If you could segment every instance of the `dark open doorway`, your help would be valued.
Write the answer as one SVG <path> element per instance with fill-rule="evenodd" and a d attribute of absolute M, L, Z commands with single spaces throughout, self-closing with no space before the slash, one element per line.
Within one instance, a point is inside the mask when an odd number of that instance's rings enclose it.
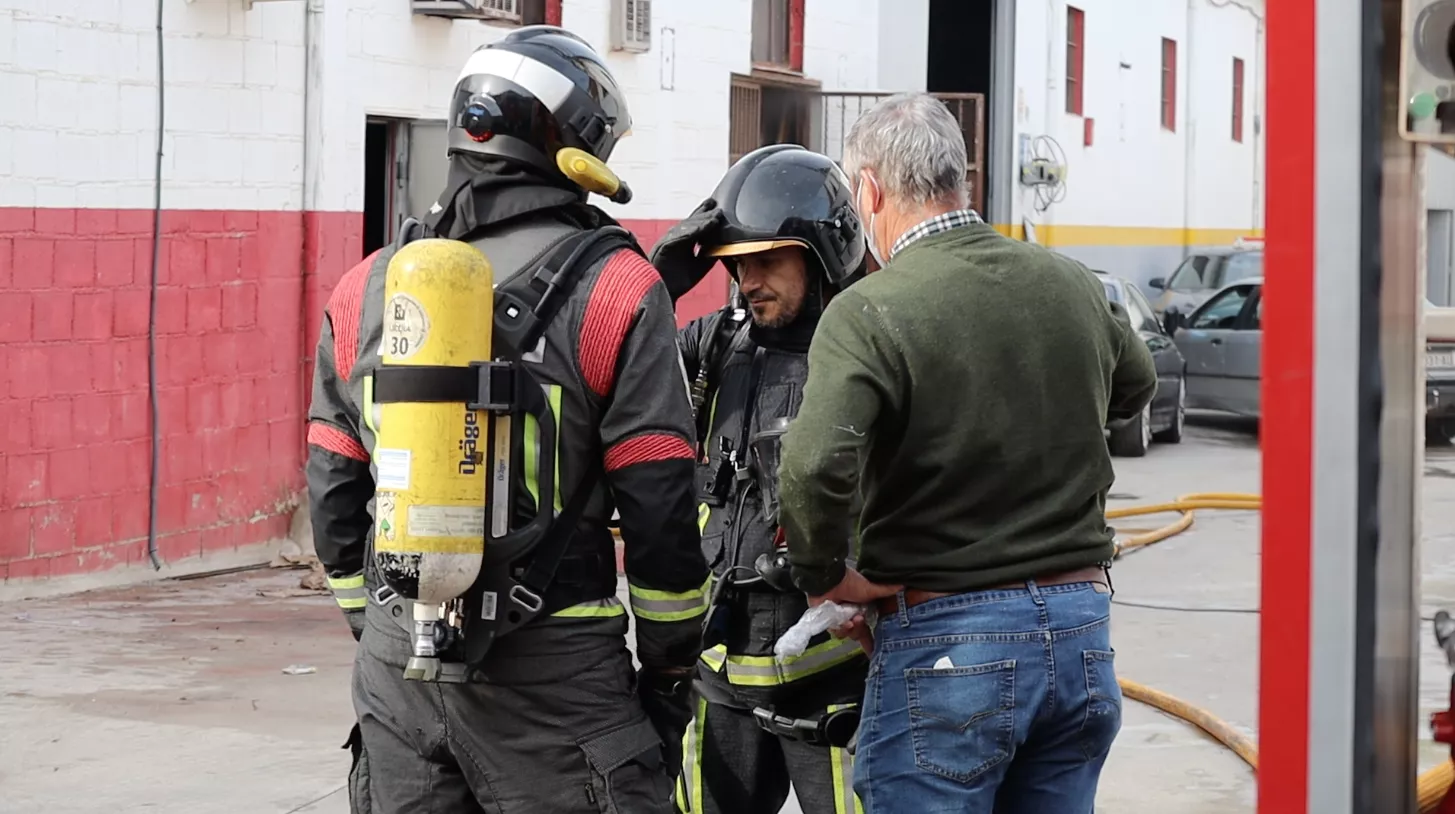
<path fill-rule="evenodd" d="M 933 93 L 971 93 L 985 95 L 983 128 L 979 135 L 983 138 L 994 132 L 997 124 L 994 67 L 996 59 L 1009 60 L 1010 53 L 998 54 L 996 46 L 996 0 L 930 0 L 927 66 L 927 90 Z M 972 200 L 978 199 L 988 208 L 994 192 L 996 161 L 985 160 L 978 179 L 983 189 L 972 192 Z M 994 141 L 982 145 L 981 154 L 990 159 Z"/>
<path fill-rule="evenodd" d="M 393 187 L 394 165 L 390 121 L 369 120 L 366 125 L 365 143 L 363 252 L 366 257 L 389 242 L 391 233 L 391 191 Z"/>

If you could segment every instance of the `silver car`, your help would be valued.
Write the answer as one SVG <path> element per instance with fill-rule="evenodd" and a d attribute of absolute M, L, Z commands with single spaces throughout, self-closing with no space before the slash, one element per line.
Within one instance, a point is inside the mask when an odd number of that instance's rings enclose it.
<path fill-rule="evenodd" d="M 1174 341 L 1186 362 L 1186 404 L 1187 408 L 1217 410 L 1255 418 L 1260 416 L 1261 321 L 1263 276 L 1241 280 L 1220 290 L 1184 319 L 1179 315 L 1169 315 L 1168 325 Z"/>
<path fill-rule="evenodd" d="M 1167 278 L 1154 278 L 1147 284 L 1153 293 L 1152 305 L 1159 317 L 1173 312 L 1188 316 L 1216 293 L 1229 285 L 1264 276 L 1262 243 L 1243 241 L 1231 246 L 1196 250 Z"/>

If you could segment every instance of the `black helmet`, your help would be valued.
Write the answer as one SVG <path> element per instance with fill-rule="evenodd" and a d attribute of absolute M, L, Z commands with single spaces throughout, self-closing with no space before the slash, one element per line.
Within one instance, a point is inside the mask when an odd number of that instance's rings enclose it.
<path fill-rule="evenodd" d="M 606 162 L 619 140 L 629 132 L 632 123 L 622 91 L 601 57 L 583 39 L 557 26 L 538 25 L 517 29 L 499 41 L 476 50 L 462 69 L 451 102 L 447 151 L 452 155 L 460 152 L 502 158 L 523 163 L 556 177 L 561 175 L 556 163 L 557 150 L 574 146 Z"/>
<path fill-rule="evenodd" d="M 861 222 L 854 209 L 849 180 L 841 168 L 829 158 L 796 145 L 771 145 L 748 153 L 730 168 L 712 195 L 725 218 L 714 247 L 707 252 L 714 257 L 734 257 L 788 245 L 805 246 L 819 260 L 829 286 L 842 290 L 864 273 L 866 248 Z"/>

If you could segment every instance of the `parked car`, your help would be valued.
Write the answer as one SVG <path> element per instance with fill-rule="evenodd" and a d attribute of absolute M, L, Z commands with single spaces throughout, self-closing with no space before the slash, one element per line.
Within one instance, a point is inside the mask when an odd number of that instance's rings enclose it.
<path fill-rule="evenodd" d="M 1168 315 L 1165 324 L 1186 361 L 1187 407 L 1197 409 L 1212 409 L 1256 418 L 1260 415 L 1262 276 L 1239 281 L 1217 292 L 1184 320 L 1180 315 Z"/>
<path fill-rule="evenodd" d="M 1455 439 L 1455 308 L 1436 306 L 1427 301 L 1425 312 L 1426 344 L 1425 362 L 1426 384 L 1426 434 L 1428 438 L 1449 442 Z"/>
<path fill-rule="evenodd" d="M 1196 409 L 1212 409 L 1255 418 L 1261 417 L 1261 322 L 1263 277 L 1237 282 L 1218 293 L 1185 320 L 1174 316 L 1164 321 L 1187 362 L 1187 406 Z M 1446 441 L 1455 440 L 1455 308 L 1440 307 L 1425 301 L 1426 436 Z"/>
<path fill-rule="evenodd" d="M 1178 443 L 1182 438 L 1185 420 L 1185 404 L 1184 361 L 1177 347 L 1158 320 L 1145 296 L 1136 285 L 1123 278 L 1097 271 L 1109 301 L 1125 307 L 1132 324 L 1152 353 L 1158 374 L 1158 386 L 1152 402 L 1135 418 L 1108 427 L 1108 444 L 1113 456 L 1138 457 L 1145 455 L 1152 442 Z"/>
<path fill-rule="evenodd" d="M 1154 291 L 1152 302 L 1155 312 L 1160 318 L 1171 312 L 1189 315 L 1219 291 L 1229 285 L 1249 279 L 1263 276 L 1263 254 L 1261 241 L 1241 241 L 1229 247 L 1198 250 L 1183 261 L 1169 278 L 1154 278 L 1148 282 L 1148 287 Z"/>

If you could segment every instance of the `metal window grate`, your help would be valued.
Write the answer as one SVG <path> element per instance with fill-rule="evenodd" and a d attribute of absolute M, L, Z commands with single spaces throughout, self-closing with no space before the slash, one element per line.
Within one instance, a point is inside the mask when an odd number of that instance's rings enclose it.
<path fill-rule="evenodd" d="M 861 116 L 891 94 L 887 92 L 823 92 L 819 94 L 820 102 L 816 125 L 815 141 L 817 150 L 838 162 L 842 162 L 844 146 L 851 128 Z M 972 93 L 934 93 L 947 107 L 960 125 L 967 149 L 967 182 L 971 204 L 978 211 L 983 213 L 985 170 L 984 166 L 986 109 L 985 95 Z"/>
<path fill-rule="evenodd" d="M 761 121 L 762 89 L 755 84 L 734 77 L 731 88 L 730 103 L 730 117 L 729 162 L 734 163 L 744 155 L 761 146 Z"/>
<path fill-rule="evenodd" d="M 612 7 L 613 30 L 612 47 L 621 50 L 643 52 L 649 50 L 651 42 L 651 0 L 613 0 Z"/>

